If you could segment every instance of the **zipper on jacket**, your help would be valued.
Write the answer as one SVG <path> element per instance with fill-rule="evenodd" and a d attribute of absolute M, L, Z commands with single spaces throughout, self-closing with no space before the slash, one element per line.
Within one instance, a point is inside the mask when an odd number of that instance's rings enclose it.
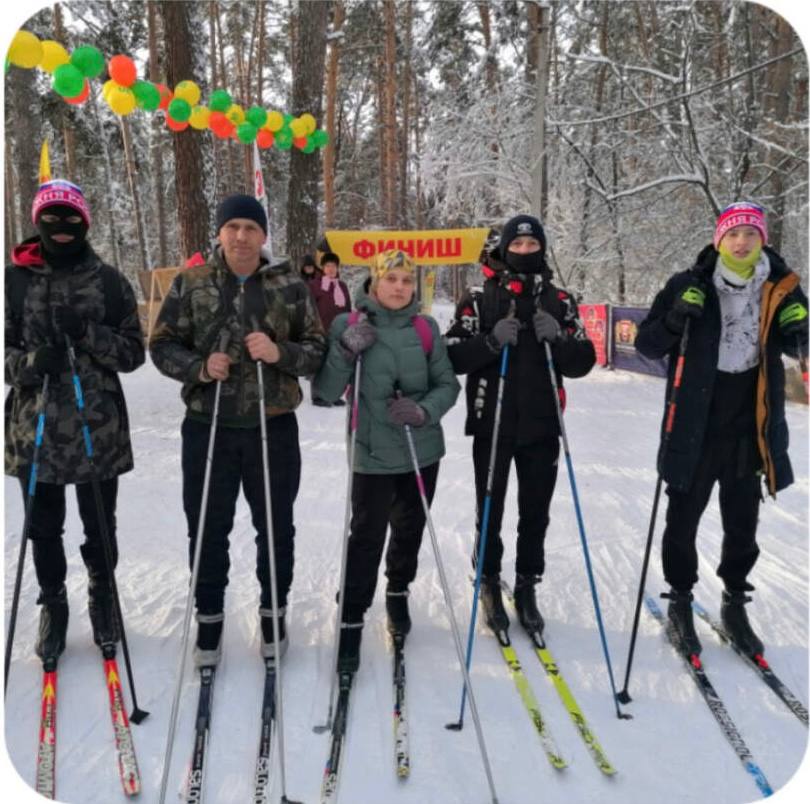
<path fill-rule="evenodd" d="M 240 320 L 241 336 L 240 351 L 241 349 L 240 362 L 239 397 L 239 415 L 245 414 L 245 367 L 247 354 L 244 342 L 246 332 L 245 327 L 245 285 L 246 281 L 239 281 L 239 298 Z"/>

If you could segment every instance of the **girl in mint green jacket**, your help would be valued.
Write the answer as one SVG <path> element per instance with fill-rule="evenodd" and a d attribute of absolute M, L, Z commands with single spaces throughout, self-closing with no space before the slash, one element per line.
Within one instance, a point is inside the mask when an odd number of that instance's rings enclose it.
<path fill-rule="evenodd" d="M 357 314 L 338 315 L 330 329 L 328 357 L 315 379 L 315 394 L 329 402 L 338 398 L 353 378 L 356 359 L 362 354 L 350 529 L 339 653 L 339 672 L 355 672 L 359 664 L 359 652 L 364 614 L 373 600 L 388 524 L 392 530 L 386 557 L 388 629 L 393 635 L 403 639 L 411 627 L 407 602 L 408 588 L 415 575 L 425 518 L 403 427 L 410 426 L 428 501 L 433 499 L 440 460 L 445 451 L 440 419 L 454 405 L 460 389 L 435 320 L 419 314 L 415 297 L 415 266 L 404 251 L 391 250 L 377 256 L 368 291 L 359 292 L 356 302 Z"/>

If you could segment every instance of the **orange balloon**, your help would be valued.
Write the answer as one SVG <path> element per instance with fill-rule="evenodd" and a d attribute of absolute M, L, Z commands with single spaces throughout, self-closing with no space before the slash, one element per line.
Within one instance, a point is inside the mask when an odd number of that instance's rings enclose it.
<path fill-rule="evenodd" d="M 84 82 L 84 88 L 80 94 L 72 98 L 63 98 L 67 103 L 73 105 L 79 105 L 83 103 L 89 96 L 90 88 L 89 82 L 85 77 Z"/>
<path fill-rule="evenodd" d="M 261 127 L 257 132 L 256 143 L 260 149 L 272 148 L 274 141 L 274 134 L 270 131 Z"/>
<path fill-rule="evenodd" d="M 166 119 L 166 124 L 169 129 L 173 131 L 178 132 L 185 130 L 189 125 L 188 121 L 181 122 L 173 120 L 172 118 L 167 116 Z"/>
<path fill-rule="evenodd" d="M 297 148 L 302 149 L 306 146 L 308 141 L 306 135 L 301 137 L 296 137 L 293 139 L 293 143 Z"/>
<path fill-rule="evenodd" d="M 169 88 L 165 85 L 157 82 L 155 85 L 160 94 L 160 102 L 158 108 L 161 110 L 166 111 L 170 102 L 173 98 L 173 94 Z"/>
<path fill-rule="evenodd" d="M 137 80 L 137 71 L 135 63 L 130 57 L 123 55 L 116 55 L 111 58 L 108 65 L 108 71 L 111 78 L 119 84 L 123 86 L 130 87 Z"/>

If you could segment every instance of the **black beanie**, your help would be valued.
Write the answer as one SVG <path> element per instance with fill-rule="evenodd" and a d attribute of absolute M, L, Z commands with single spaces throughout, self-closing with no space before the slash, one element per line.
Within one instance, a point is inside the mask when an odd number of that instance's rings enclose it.
<path fill-rule="evenodd" d="M 325 252 L 321 258 L 320 263 L 321 267 L 325 266 L 326 263 L 331 262 L 336 264 L 340 267 L 340 258 L 336 253 L 332 252 Z"/>
<path fill-rule="evenodd" d="M 499 245 L 500 256 L 503 256 L 507 253 L 509 244 L 518 237 L 523 236 L 529 236 L 538 240 L 541 245 L 541 252 L 545 254 L 546 248 L 546 238 L 542 225 L 538 219 L 530 215 L 522 214 L 509 219 L 503 226 Z"/>
<path fill-rule="evenodd" d="M 224 199 L 218 206 L 216 212 L 216 228 L 217 234 L 229 220 L 236 218 L 248 219 L 257 223 L 266 234 L 267 230 L 267 219 L 264 209 L 254 197 L 242 194 L 235 194 Z"/>

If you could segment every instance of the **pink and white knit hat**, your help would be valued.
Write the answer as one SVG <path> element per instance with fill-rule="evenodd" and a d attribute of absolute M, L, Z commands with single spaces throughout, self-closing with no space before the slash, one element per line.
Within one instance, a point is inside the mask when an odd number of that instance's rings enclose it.
<path fill-rule="evenodd" d="M 764 211 L 761 207 L 750 202 L 738 202 L 728 206 L 718 215 L 713 241 L 714 247 L 718 248 L 723 236 L 732 228 L 743 225 L 751 226 L 757 229 L 760 233 L 763 245 L 767 244 L 768 239 L 767 228 Z"/>
<path fill-rule="evenodd" d="M 89 228 L 91 219 L 89 207 L 80 187 L 66 180 L 55 179 L 40 185 L 32 204 L 32 220 L 35 225 L 39 216 L 45 208 L 59 205 L 66 206 L 75 210 L 79 213 Z"/>

